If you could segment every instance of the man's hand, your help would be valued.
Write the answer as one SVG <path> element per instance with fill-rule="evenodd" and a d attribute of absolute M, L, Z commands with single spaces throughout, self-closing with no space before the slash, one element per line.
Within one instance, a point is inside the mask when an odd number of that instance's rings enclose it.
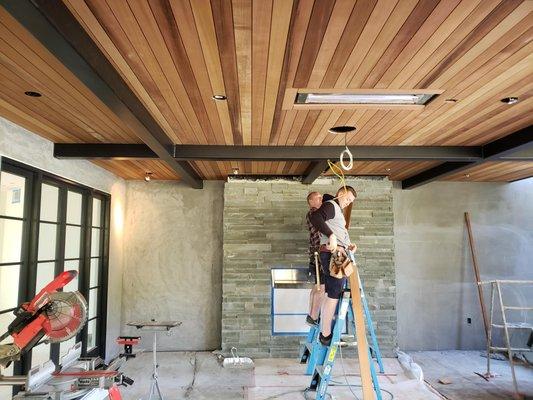
<path fill-rule="evenodd" d="M 337 250 L 337 239 L 335 235 L 333 234 L 332 233 L 329 237 L 329 241 L 327 245 L 326 244 L 326 248 L 332 252 L 333 252 Z"/>
<path fill-rule="evenodd" d="M 352 243 L 352 245 L 351 243 L 348 247 L 348 251 L 349 250 L 353 252 L 355 252 L 357 249 L 357 245 Z"/>

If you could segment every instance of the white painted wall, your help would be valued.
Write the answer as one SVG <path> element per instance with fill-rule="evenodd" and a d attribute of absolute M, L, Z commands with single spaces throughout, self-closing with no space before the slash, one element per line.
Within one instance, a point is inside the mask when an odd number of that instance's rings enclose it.
<path fill-rule="evenodd" d="M 119 347 L 115 342 L 115 338 L 120 335 L 121 323 L 121 317 L 123 254 L 123 234 L 124 230 L 126 186 L 124 180 L 88 161 L 78 160 L 60 160 L 53 157 L 53 143 L 5 119 L 0 118 L 0 156 L 7 157 L 96 189 L 111 194 L 111 215 L 109 261 L 108 303 L 107 328 L 106 359 L 119 353 Z"/>

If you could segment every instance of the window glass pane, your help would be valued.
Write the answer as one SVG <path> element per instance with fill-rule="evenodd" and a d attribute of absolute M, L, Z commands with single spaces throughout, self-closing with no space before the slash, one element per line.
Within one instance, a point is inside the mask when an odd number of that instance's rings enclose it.
<path fill-rule="evenodd" d="M 0 218 L 0 263 L 17 262 L 21 260 L 22 239 L 23 227 L 23 221 L 11 220 Z"/>
<path fill-rule="evenodd" d="M 56 241 L 56 232 L 57 226 L 54 224 L 40 223 L 39 235 L 38 252 L 38 260 L 50 260 L 55 259 Z"/>
<path fill-rule="evenodd" d="M 8 266 L 0 266 L 0 310 L 6 310 L 18 306 L 19 281 L 20 271 L 20 265 L 12 265 Z M 3 326 L 0 322 L 0 335 L 6 331 L 1 329 Z"/>
<path fill-rule="evenodd" d="M 38 365 L 42 364 L 50 359 L 50 344 L 41 344 L 36 346 L 31 350 L 32 356 L 32 364 L 31 362 L 32 367 L 38 366 Z"/>
<path fill-rule="evenodd" d="M 99 227 L 100 226 L 101 216 L 101 200 L 93 197 L 92 223 L 92 225 L 95 226 Z"/>
<path fill-rule="evenodd" d="M 98 293 L 98 289 L 93 289 L 89 291 L 89 308 L 88 317 L 89 319 L 94 317 L 99 313 L 97 313 Z"/>
<path fill-rule="evenodd" d="M 94 257 L 99 256 L 100 252 L 100 229 L 98 228 L 94 228 L 92 229 L 91 248 L 91 256 Z"/>
<path fill-rule="evenodd" d="M 90 287 L 98 286 L 99 282 L 98 275 L 99 277 L 99 270 L 100 258 L 94 258 L 96 259 L 91 259 L 90 274 Z"/>
<path fill-rule="evenodd" d="M 66 226 L 65 251 L 65 258 L 80 258 L 80 248 L 81 228 L 74 226 Z"/>
<path fill-rule="evenodd" d="M 70 224 L 74 224 L 81 225 L 82 205 L 82 194 L 70 191 L 68 192 L 67 207 L 67 218 L 66 222 Z"/>
<path fill-rule="evenodd" d="M 93 320 L 88 321 L 87 340 L 87 349 L 88 351 L 95 347 L 96 345 L 96 333 L 97 319 L 93 319 Z"/>
<path fill-rule="evenodd" d="M 7 312 L 0 314 L 0 332 L 5 333 L 10 323 L 15 319 L 15 315 L 10 311 L 11 312 Z M 5 344 L 14 342 L 13 341 L 13 337 L 9 336 L 2 341 L 0 341 L 0 344 Z M 2 398 L 1 396 L 0 399 Z"/>
<path fill-rule="evenodd" d="M 41 191 L 40 219 L 40 220 L 51 221 L 57 221 L 58 203 L 59 189 L 54 186 L 46 184 L 42 184 Z"/>
<path fill-rule="evenodd" d="M 76 337 L 74 337 L 66 341 L 60 343 L 60 358 L 66 354 L 70 348 L 72 348 L 76 343 Z"/>
<path fill-rule="evenodd" d="M 45 263 L 38 263 L 37 265 L 36 284 L 36 288 L 35 293 L 37 293 L 45 286 L 52 281 L 55 277 L 55 262 L 47 262 Z"/>
<path fill-rule="evenodd" d="M 0 399 L 11 399 L 12 397 L 13 390 L 12 386 L 0 386 Z M 3 367 L 2 370 L 2 374 L 6 376 L 12 376 L 14 371 L 13 372 L 14 365 L 12 362 L 9 367 L 4 369 Z M 0 327 L 2 326 L 0 322 Z M 1 320 L 1 315 L 0 318 Z"/>
<path fill-rule="evenodd" d="M 63 290 L 66 291 L 74 291 L 79 290 L 79 275 L 78 275 L 70 282 L 65 286 Z M 69 261 L 65 261 L 64 271 L 65 270 L 66 271 L 70 270 L 74 270 L 78 272 L 79 274 L 79 260 L 73 260 Z"/>
<path fill-rule="evenodd" d="M 0 215 L 3 215 L 22 218 L 23 216 L 25 185 L 25 178 L 20 176 L 5 172 L 1 172 L 0 177 Z"/>

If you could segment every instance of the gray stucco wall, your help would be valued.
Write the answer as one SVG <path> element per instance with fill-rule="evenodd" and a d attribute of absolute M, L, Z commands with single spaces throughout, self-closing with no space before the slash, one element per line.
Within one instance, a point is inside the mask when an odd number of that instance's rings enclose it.
<path fill-rule="evenodd" d="M 0 155 L 19 161 L 23 163 L 88 186 L 111 194 L 111 213 L 108 291 L 108 307 L 106 353 L 106 360 L 118 354 L 120 348 L 115 342 L 116 337 L 120 334 L 121 322 L 120 316 L 122 295 L 123 237 L 122 238 L 126 188 L 124 180 L 88 161 L 78 160 L 60 160 L 53 157 L 53 143 L 5 119 L 0 118 Z"/>
<path fill-rule="evenodd" d="M 224 227 L 224 262 L 222 328 L 222 349 L 227 352 L 232 346 L 237 347 L 242 354 L 258 357 L 292 357 L 298 354 L 300 336 L 271 336 L 271 286 L 270 268 L 276 267 L 308 266 L 308 233 L 304 218 L 308 210 L 306 197 L 309 192 L 316 190 L 322 193 L 335 193 L 340 185 L 338 179 L 321 178 L 312 185 L 304 185 L 299 182 L 286 180 L 230 180 L 225 186 Z M 350 233 L 352 241 L 358 245 L 358 264 L 382 351 L 389 356 L 396 343 L 396 325 L 392 197 L 392 183 L 386 179 L 351 179 L 346 182 L 357 190 L 358 196 L 353 206 Z"/>
<path fill-rule="evenodd" d="M 490 183 L 464 183 L 436 182 L 411 190 L 394 189 L 395 241 L 398 325 L 398 344 L 404 350 L 485 349 L 485 340 L 478 296 L 473 273 L 467 234 L 463 215 L 466 210 L 470 213 L 482 280 L 499 279 L 533 279 L 533 179 L 508 184 Z M 533 286 L 504 294 L 509 305 L 533 306 Z M 512 320 L 533 323 L 533 313 L 515 312 Z M 525 346 L 524 332 L 513 332 L 513 343 Z M 486 289 L 485 297 L 488 305 L 489 297 Z M 466 319 L 471 318 L 471 325 Z"/>
<path fill-rule="evenodd" d="M 122 313 L 124 323 L 136 320 L 176 320 L 184 322 L 172 336 L 160 335 L 158 350 L 212 350 L 220 347 L 222 246 L 223 182 L 204 182 L 204 190 L 196 190 L 175 182 L 160 182 L 129 181 L 127 187 L 126 221 L 124 244 L 125 259 Z M 147 339 L 143 344 L 143 348 L 151 348 L 152 333 L 141 335 Z M 140 334 L 135 329 L 124 327 L 123 334 Z"/>

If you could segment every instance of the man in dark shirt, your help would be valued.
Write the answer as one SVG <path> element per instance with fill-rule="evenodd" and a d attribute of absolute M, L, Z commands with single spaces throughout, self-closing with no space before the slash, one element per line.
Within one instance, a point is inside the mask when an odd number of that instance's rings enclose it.
<path fill-rule="evenodd" d="M 337 278 L 330 275 L 329 268 L 332 252 L 338 251 L 343 252 L 347 250 L 355 250 L 356 246 L 351 243 L 346 225 L 344 215 L 342 210 L 354 201 L 356 197 L 356 192 L 351 186 L 342 187 L 337 191 L 336 200 L 324 201 L 320 208 L 310 215 L 310 223 L 320 231 L 320 260 L 325 278 L 325 289 L 327 297 L 323 302 L 321 314 L 321 331 L 319 338 L 322 344 L 327 345 L 331 344 L 331 327 L 337 304 L 343 289 L 346 282 L 346 278 Z"/>
<path fill-rule="evenodd" d="M 316 272 L 315 253 L 319 253 L 320 243 L 320 232 L 311 224 L 310 219 L 311 214 L 319 208 L 322 204 L 322 196 L 318 191 L 308 193 L 307 199 L 309 210 L 306 216 L 306 220 L 309 233 L 309 279 L 314 283 L 318 282 Z M 318 276 L 320 284 L 319 287 L 315 284 L 311 290 L 310 294 L 309 309 L 309 313 L 306 318 L 306 323 L 310 325 L 318 325 L 318 318 L 325 291 L 324 276 L 320 267 L 318 270 L 319 274 Z"/>

